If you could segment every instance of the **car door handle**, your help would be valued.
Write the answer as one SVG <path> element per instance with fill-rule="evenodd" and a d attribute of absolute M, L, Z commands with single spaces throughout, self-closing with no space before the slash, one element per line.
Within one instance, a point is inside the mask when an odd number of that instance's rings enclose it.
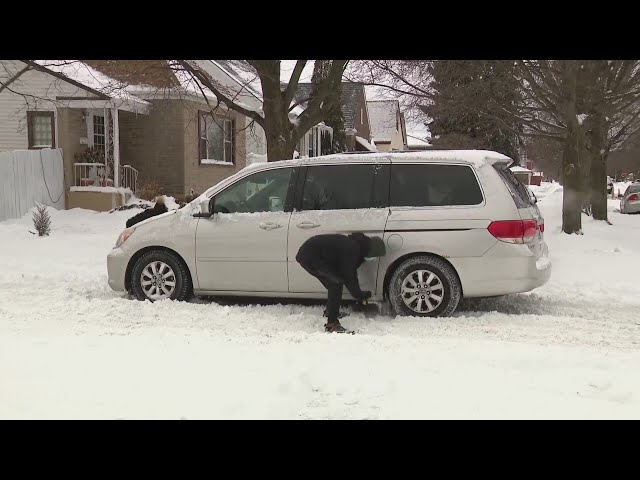
<path fill-rule="evenodd" d="M 281 228 L 282 225 L 272 222 L 263 222 L 259 224 L 259 227 L 264 230 L 271 230 L 279 228 Z"/>
<path fill-rule="evenodd" d="M 297 224 L 297 227 L 306 229 L 309 228 L 315 228 L 320 226 L 320 224 L 314 222 L 308 221 L 304 221 L 302 222 Z"/>

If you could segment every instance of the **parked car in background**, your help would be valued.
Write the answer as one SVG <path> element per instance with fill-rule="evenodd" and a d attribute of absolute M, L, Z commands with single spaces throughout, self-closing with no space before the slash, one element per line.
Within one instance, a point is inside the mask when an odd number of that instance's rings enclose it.
<path fill-rule="evenodd" d="M 639 213 L 640 211 L 640 183 L 636 183 L 629 186 L 626 190 L 621 196 L 620 201 L 620 212 L 624 214 Z"/>
<path fill-rule="evenodd" d="M 362 289 L 373 291 L 373 301 L 387 301 L 398 315 L 445 316 L 453 313 L 462 297 L 485 297 L 530 291 L 548 282 L 552 270 L 544 237 L 544 222 L 534 196 L 509 170 L 513 159 L 492 151 L 425 151 L 407 153 L 338 154 L 314 158 L 254 164 L 217 184 L 184 208 L 151 218 L 123 231 L 107 260 L 109 286 L 116 291 L 128 291 L 141 300 L 186 299 L 193 293 L 203 296 L 227 295 L 305 298 L 326 298 L 326 289 L 294 260 L 301 245 L 311 236 L 332 233 L 346 234 L 357 232 L 383 237 L 387 247 L 386 256 L 363 264 L 358 272 Z"/>
<path fill-rule="evenodd" d="M 613 193 L 614 186 L 612 178 L 609 176 L 607 176 L 607 193 L 608 195 L 612 195 Z"/>

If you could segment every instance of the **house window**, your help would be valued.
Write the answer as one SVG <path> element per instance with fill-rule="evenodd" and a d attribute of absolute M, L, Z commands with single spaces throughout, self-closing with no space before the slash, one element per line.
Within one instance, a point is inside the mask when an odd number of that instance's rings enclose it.
<path fill-rule="evenodd" d="M 50 111 L 27 111 L 28 133 L 28 149 L 55 148 L 55 127 L 54 112 Z"/>
<path fill-rule="evenodd" d="M 235 124 L 234 119 L 215 117 L 209 113 L 200 113 L 199 118 L 199 148 L 200 162 L 204 164 L 211 163 L 218 163 L 235 164 L 235 140 L 234 136 Z"/>
<path fill-rule="evenodd" d="M 361 107 L 361 119 L 360 121 L 363 126 L 364 124 L 363 110 Z"/>
<path fill-rule="evenodd" d="M 96 149 L 100 149 L 104 150 L 106 142 L 105 125 L 105 117 L 100 115 L 93 115 L 93 145 Z"/>

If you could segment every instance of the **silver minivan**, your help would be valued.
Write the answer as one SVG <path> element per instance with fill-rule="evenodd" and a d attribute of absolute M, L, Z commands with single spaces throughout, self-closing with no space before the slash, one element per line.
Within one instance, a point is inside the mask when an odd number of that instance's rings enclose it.
<path fill-rule="evenodd" d="M 544 238 L 544 222 L 531 191 L 509 171 L 512 159 L 492 151 L 467 151 L 427 151 L 402 153 L 340 154 L 314 158 L 254 164 L 214 186 L 187 206 L 149 219 L 123 231 L 107 260 L 109 284 L 115 291 L 127 291 L 141 300 L 186 299 L 191 295 L 208 296 L 223 295 L 304 298 L 326 298 L 326 289 L 294 260 L 299 248 L 307 238 L 318 234 L 359 232 L 384 238 L 387 248 L 386 256 L 362 265 L 358 273 L 362 290 L 372 290 L 374 301 L 386 301 L 398 315 L 445 316 L 454 312 L 461 298 L 495 296 L 529 291 L 546 283 L 552 271 Z"/>

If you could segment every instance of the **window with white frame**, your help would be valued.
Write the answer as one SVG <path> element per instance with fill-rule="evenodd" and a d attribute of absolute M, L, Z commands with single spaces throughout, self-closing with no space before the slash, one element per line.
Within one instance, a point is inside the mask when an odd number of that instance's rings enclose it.
<path fill-rule="evenodd" d="M 200 163 L 205 164 L 214 164 L 216 163 L 235 164 L 235 140 L 234 136 L 235 124 L 235 120 L 228 118 L 217 117 L 205 112 L 200 112 L 199 117 L 199 149 Z"/>
<path fill-rule="evenodd" d="M 105 117 L 102 115 L 96 115 L 92 115 L 93 123 L 93 145 L 96 149 L 100 149 L 104 150 L 106 142 L 105 123 Z"/>

